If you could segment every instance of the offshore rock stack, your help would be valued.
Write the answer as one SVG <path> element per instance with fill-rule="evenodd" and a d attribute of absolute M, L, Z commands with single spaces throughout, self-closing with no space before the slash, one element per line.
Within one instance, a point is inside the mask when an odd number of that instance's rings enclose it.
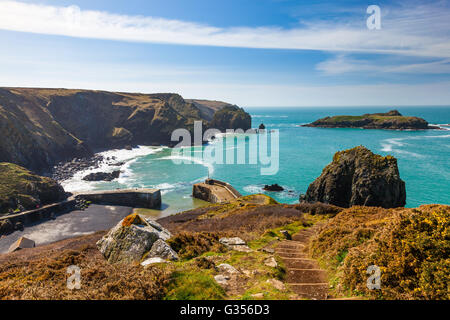
<path fill-rule="evenodd" d="M 389 208 L 405 207 L 406 201 L 406 193 L 405 182 L 400 177 L 397 163 L 397 159 L 391 156 L 384 157 L 374 154 L 364 146 L 360 146 L 352 149 L 336 153 L 331 164 L 325 167 L 320 177 L 318 178 L 310 185 L 306 194 L 300 197 L 300 202 L 310 202 L 308 203 L 321 202 L 347 208 L 356 205 Z"/>

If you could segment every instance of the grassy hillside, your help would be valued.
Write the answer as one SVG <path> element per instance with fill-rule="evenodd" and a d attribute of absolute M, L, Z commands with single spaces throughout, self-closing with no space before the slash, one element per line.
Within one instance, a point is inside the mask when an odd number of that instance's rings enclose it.
<path fill-rule="evenodd" d="M 0 214 L 7 213 L 10 209 L 14 210 L 18 209 L 19 203 L 26 209 L 34 209 L 38 205 L 43 205 L 56 202 L 62 200 L 65 194 L 63 188 L 55 181 L 49 178 L 39 176 L 17 165 L 9 163 L 0 163 Z"/>

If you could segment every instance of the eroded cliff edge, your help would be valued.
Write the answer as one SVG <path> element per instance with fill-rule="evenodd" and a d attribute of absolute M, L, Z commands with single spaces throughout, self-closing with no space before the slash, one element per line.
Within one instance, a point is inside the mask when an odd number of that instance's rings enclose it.
<path fill-rule="evenodd" d="M 122 148 L 134 145 L 171 145 L 170 138 L 172 131 L 178 128 L 192 129 L 195 121 L 203 121 L 206 128 L 215 123 L 220 123 L 222 129 L 251 129 L 251 117 L 242 109 L 223 102 L 200 100 L 184 100 L 179 94 L 145 94 L 82 90 L 19 88 L 0 88 L 0 133 L 2 137 L 0 141 L 0 162 L 9 162 L 17 164 L 39 173 L 45 172 L 58 162 L 80 157 L 90 156 L 93 152 L 114 148 Z M 227 118 L 220 111 L 226 109 Z"/>

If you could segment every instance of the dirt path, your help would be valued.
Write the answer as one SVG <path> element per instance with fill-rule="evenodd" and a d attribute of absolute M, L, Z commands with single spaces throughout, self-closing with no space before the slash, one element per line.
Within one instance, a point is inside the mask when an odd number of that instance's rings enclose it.
<path fill-rule="evenodd" d="M 326 272 L 319 267 L 317 261 L 309 258 L 307 247 L 311 236 L 315 234 L 318 226 L 300 231 L 298 234 L 294 235 L 292 241 L 284 241 L 279 244 L 275 250 L 276 254 L 283 260 L 287 270 L 287 282 L 292 291 L 296 293 L 300 299 L 306 299 L 323 300 L 328 299 L 328 290 L 329 286 Z"/>

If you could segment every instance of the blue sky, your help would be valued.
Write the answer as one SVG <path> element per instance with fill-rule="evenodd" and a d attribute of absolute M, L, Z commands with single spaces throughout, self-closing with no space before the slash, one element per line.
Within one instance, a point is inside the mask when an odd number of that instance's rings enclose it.
<path fill-rule="evenodd" d="M 156 92 L 177 92 L 188 98 L 200 98 L 222 100 L 244 106 L 281 106 L 450 105 L 450 5 L 448 1 L 338 1 L 242 0 L 215 1 L 193 0 L 130 0 L 126 1 L 96 0 L 22 0 L 18 1 L 0 0 L 0 86 L 62 87 L 151 93 Z M 366 25 L 368 5 L 377 4 L 381 10 L 381 30 L 369 30 Z"/>

